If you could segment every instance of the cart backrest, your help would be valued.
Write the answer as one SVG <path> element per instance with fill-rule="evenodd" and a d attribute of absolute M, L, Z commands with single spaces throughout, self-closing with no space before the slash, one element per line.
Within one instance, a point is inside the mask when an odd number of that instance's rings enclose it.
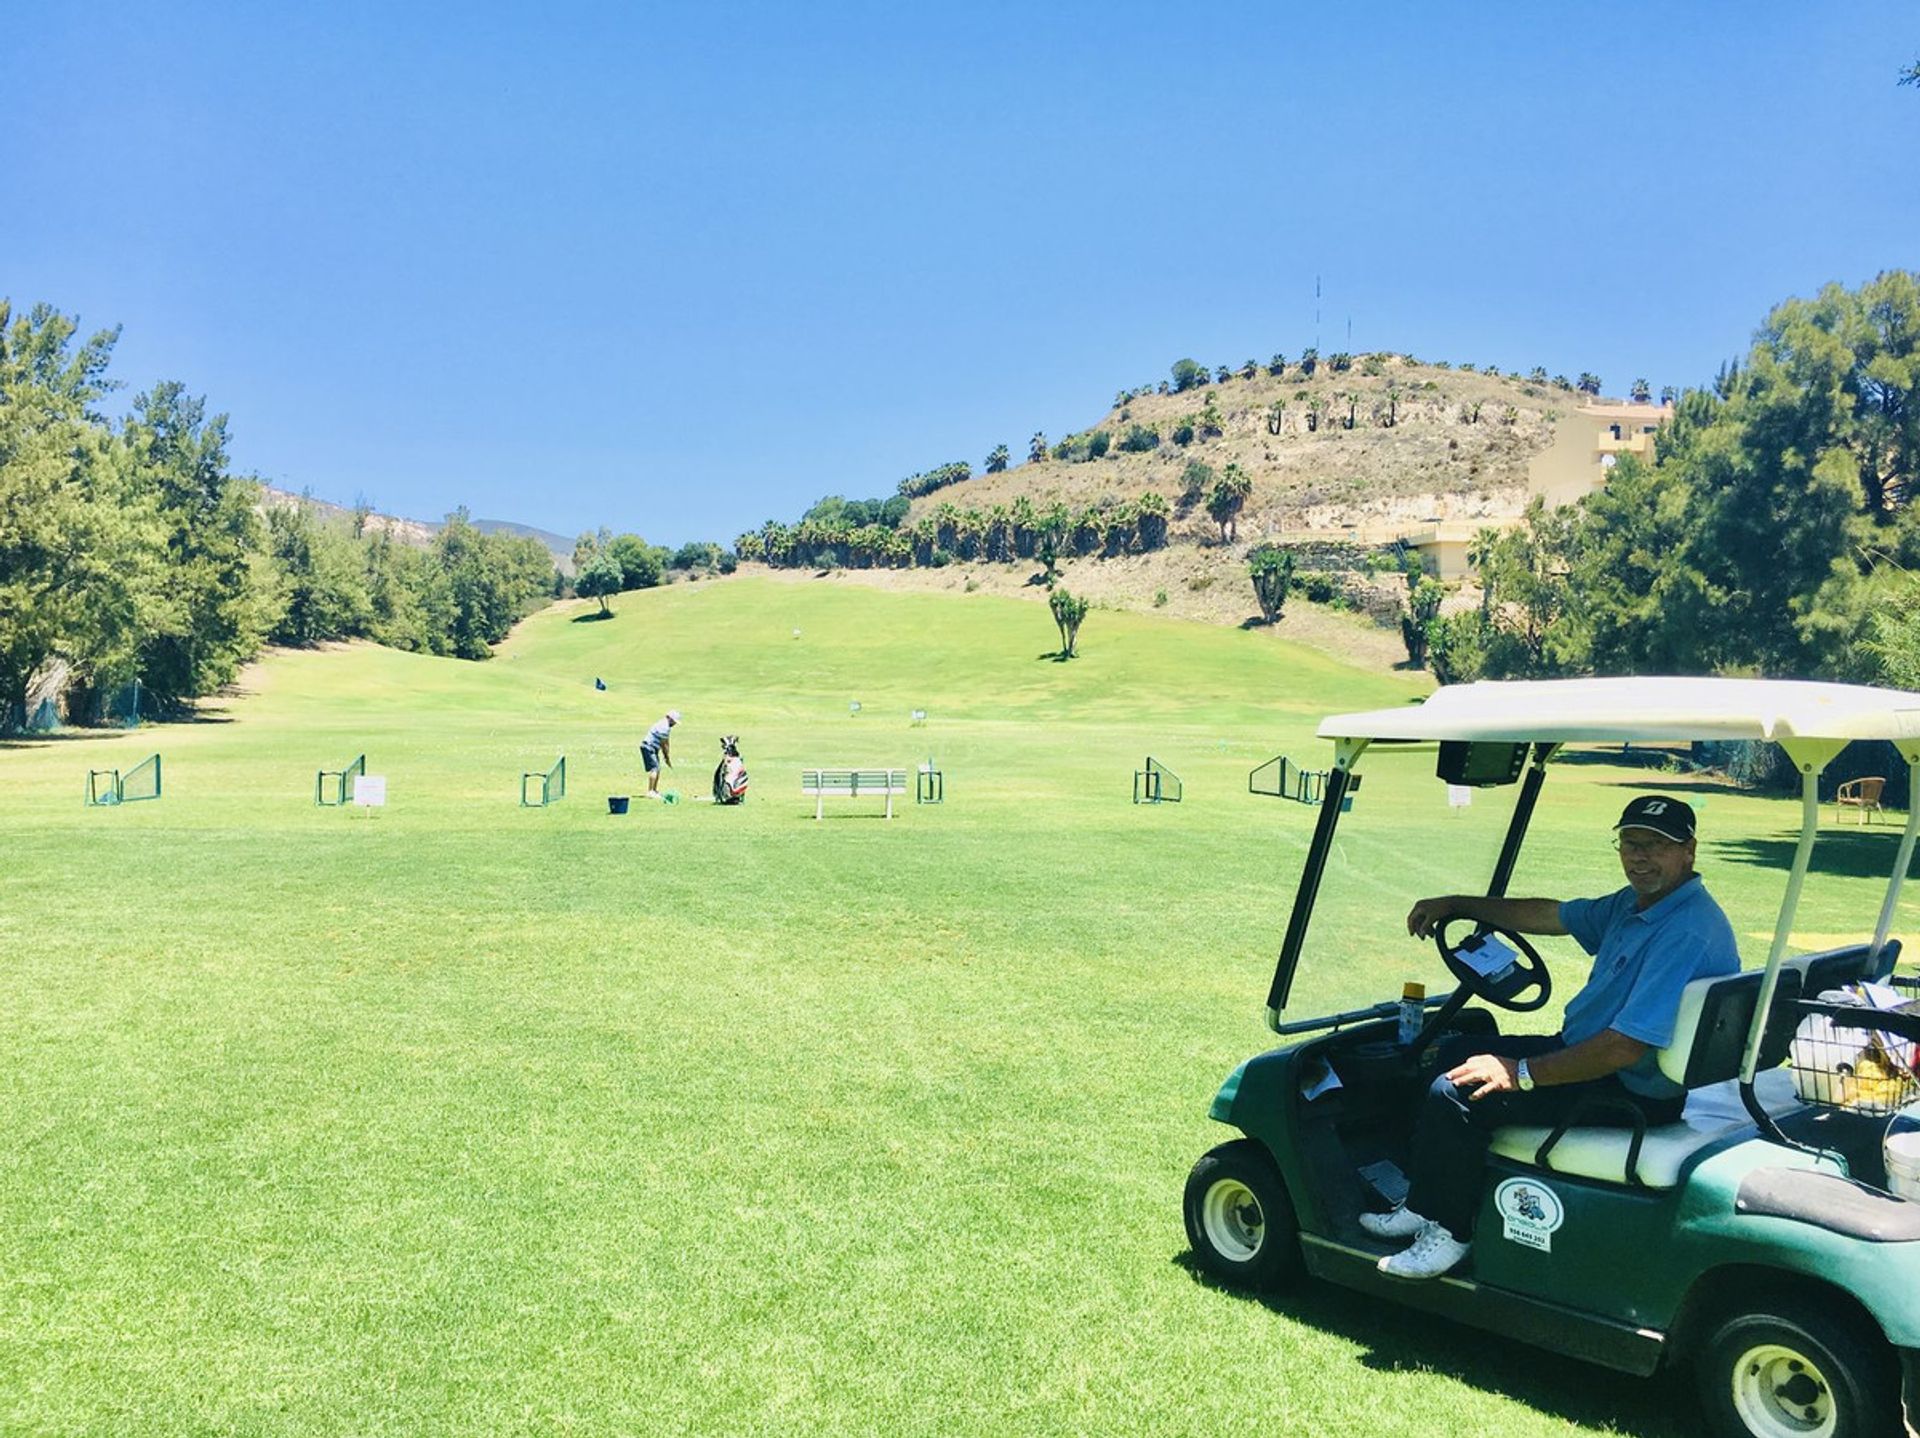
<path fill-rule="evenodd" d="M 1763 970 L 1748 970 L 1737 974 L 1694 980 L 1683 988 L 1672 1039 L 1656 1056 L 1662 1074 L 1689 1090 L 1725 1081 L 1740 1074 L 1748 1035 L 1765 976 Z M 1778 978 L 1759 1057 L 1759 1069 L 1774 1068 L 1786 1058 L 1797 1018 L 1793 1005 L 1801 991 L 1801 972 L 1783 965 Z"/>
<path fill-rule="evenodd" d="M 1866 979 L 1879 979 L 1890 973 L 1900 953 L 1900 941 L 1890 937 L 1882 949 L 1877 964 L 1870 961 L 1871 945 L 1865 942 L 1789 958 L 1783 962 L 1783 969 L 1797 970 L 1801 976 L 1800 994 L 1812 999 L 1824 991 Z"/>

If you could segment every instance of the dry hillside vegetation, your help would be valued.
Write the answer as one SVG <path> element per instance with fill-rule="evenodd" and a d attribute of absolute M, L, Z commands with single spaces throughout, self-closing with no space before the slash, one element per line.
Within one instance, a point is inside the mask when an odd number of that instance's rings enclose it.
<path fill-rule="evenodd" d="M 1529 460 L 1551 442 L 1555 421 L 1583 397 L 1545 385 L 1382 356 L 1356 356 L 1351 369 L 1335 373 L 1323 362 L 1309 379 L 1293 364 L 1278 378 L 1260 370 L 1176 394 L 1139 393 L 1088 428 L 1107 430 L 1114 445 L 1100 460 L 1027 462 L 936 491 L 914 502 L 913 520 L 947 503 L 983 509 L 1024 496 L 1038 506 L 1060 501 L 1077 508 L 1108 498 L 1127 500 L 1154 489 L 1171 501 L 1180 495 L 1188 462 L 1198 460 L 1220 474 L 1228 464 L 1238 464 L 1254 484 L 1239 526 L 1243 539 L 1437 518 L 1503 518 L 1521 512 Z M 1202 502 L 1173 520 L 1173 540 L 1216 538 Z M 1157 429 L 1163 442 L 1151 452 L 1123 453 L 1119 443 L 1134 424 Z M 1183 423 L 1193 423 L 1195 436 L 1186 446 L 1173 443 L 1172 434 Z M 1210 404 L 1217 413 L 1219 433 L 1211 435 L 1201 418 Z"/>

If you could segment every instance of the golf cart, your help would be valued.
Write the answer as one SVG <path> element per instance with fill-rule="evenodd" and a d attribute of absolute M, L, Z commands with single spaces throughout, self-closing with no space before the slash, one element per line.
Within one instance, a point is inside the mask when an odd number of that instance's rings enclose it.
<path fill-rule="evenodd" d="M 1268 998 L 1268 1023 L 1289 1044 L 1240 1064 L 1217 1093 L 1210 1116 L 1245 1135 L 1202 1156 L 1186 1184 L 1185 1223 L 1198 1265 L 1232 1286 L 1270 1289 L 1309 1274 L 1415 1310 L 1643 1376 L 1677 1362 L 1692 1363 L 1710 1431 L 1745 1438 L 1877 1438 L 1920 1416 L 1920 1188 L 1890 1134 L 1911 1145 L 1920 1002 L 1887 1009 L 1840 1001 L 1836 991 L 1874 980 L 1879 1001 L 1912 1000 L 1920 984 L 1891 977 L 1899 945 L 1888 936 L 1920 826 L 1920 694 L 1842 685 L 1760 680 L 1596 679 L 1448 686 L 1419 705 L 1327 718 L 1318 730 L 1336 752 Z M 1445 1278 L 1414 1283 L 1381 1275 L 1376 1261 L 1399 1246 L 1369 1237 L 1357 1218 L 1401 1199 L 1412 1122 L 1431 1079 L 1437 1038 L 1497 1032 L 1497 1011 L 1529 1012 L 1547 1004 L 1554 984 L 1545 957 L 1522 935 L 1494 932 L 1511 950 L 1504 968 L 1484 962 L 1483 931 L 1443 924 L 1434 938 L 1455 986 L 1449 995 L 1295 1019 L 1286 1008 L 1341 815 L 1360 759 L 1372 745 L 1437 744 L 1439 777 L 1455 785 L 1514 788 L 1516 800 L 1486 893 L 1506 894 L 1553 754 L 1562 744 L 1764 739 L 1781 745 L 1802 778 L 1802 827 L 1764 968 L 1689 983 L 1661 1069 L 1688 1092 L 1681 1122 L 1649 1127 L 1583 1125 L 1580 1110 L 1556 1128 L 1501 1128 L 1492 1144 L 1470 1258 Z M 1818 826 L 1817 776 L 1850 740 L 1889 739 L 1909 766 L 1912 801 L 1876 925 L 1859 942 L 1808 955 L 1786 953 Z M 1398 929 L 1401 909 L 1378 919 Z"/>

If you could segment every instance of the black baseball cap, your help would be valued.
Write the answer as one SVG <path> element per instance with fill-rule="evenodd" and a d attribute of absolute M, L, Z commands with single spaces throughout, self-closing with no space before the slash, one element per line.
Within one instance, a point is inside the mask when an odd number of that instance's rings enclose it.
<path fill-rule="evenodd" d="M 1679 843 L 1691 842 L 1695 836 L 1695 817 L 1693 809 L 1685 801 L 1667 796 L 1647 795 L 1632 800 L 1625 808 L 1614 830 L 1639 829 L 1650 830 Z"/>

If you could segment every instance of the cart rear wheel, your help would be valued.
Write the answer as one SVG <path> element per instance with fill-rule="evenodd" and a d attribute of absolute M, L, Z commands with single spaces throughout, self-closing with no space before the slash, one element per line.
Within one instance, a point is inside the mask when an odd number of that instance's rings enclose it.
<path fill-rule="evenodd" d="M 1744 1312 L 1727 1316 L 1710 1332 L 1695 1366 L 1704 1411 L 1714 1432 L 1730 1438 L 1863 1438 L 1899 1432 L 1898 1380 L 1892 1352 L 1875 1326 L 1850 1310 L 1814 1295 L 1771 1295 Z"/>
<path fill-rule="evenodd" d="M 1216 1148 L 1197 1161 L 1187 1181 L 1184 1203 L 1185 1222 L 1190 1244 L 1201 1267 L 1214 1277 L 1237 1288 L 1268 1289 L 1294 1276 L 1300 1269 L 1296 1214 L 1276 1165 L 1262 1144 L 1243 1138 Z"/>

